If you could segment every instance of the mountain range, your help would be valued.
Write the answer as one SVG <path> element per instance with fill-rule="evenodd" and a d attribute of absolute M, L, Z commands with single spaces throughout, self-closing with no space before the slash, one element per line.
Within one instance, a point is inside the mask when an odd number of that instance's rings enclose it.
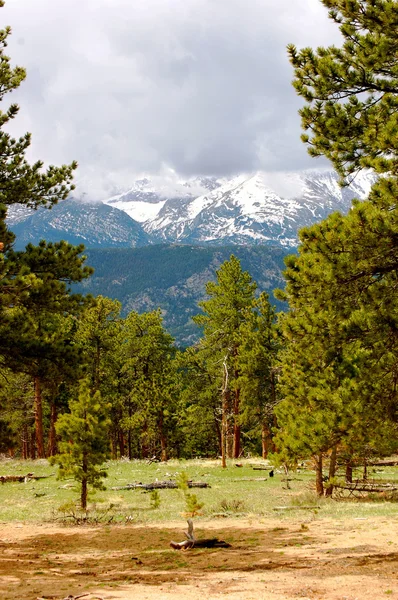
<path fill-rule="evenodd" d="M 29 242 L 36 243 L 41 239 L 52 241 L 64 239 L 72 243 L 84 243 L 87 248 L 116 247 L 124 248 L 139 247 L 155 244 L 228 245 L 269 245 L 290 248 L 297 245 L 297 234 L 299 229 L 320 220 L 335 210 L 345 213 L 349 210 L 353 198 L 365 199 L 376 176 L 369 173 L 360 173 L 348 187 L 341 188 L 338 184 L 338 177 L 333 171 L 307 171 L 298 173 L 269 174 L 264 172 L 233 177 L 229 179 L 197 178 L 162 182 L 148 177 L 136 181 L 130 189 L 101 202 L 72 199 L 59 203 L 50 210 L 41 208 L 35 211 L 16 205 L 11 206 L 8 213 L 8 224 L 17 236 L 16 248 L 22 248 Z"/>

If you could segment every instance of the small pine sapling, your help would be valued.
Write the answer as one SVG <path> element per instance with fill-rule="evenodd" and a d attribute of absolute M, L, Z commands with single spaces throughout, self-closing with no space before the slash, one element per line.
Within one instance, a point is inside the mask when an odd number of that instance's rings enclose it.
<path fill-rule="evenodd" d="M 160 495 L 158 491 L 158 490 L 155 489 L 151 491 L 150 498 L 150 504 L 151 508 L 156 509 L 160 507 L 161 501 Z"/>
<path fill-rule="evenodd" d="M 99 391 L 91 395 L 88 381 L 83 379 L 80 385 L 78 399 L 70 401 L 70 413 L 60 416 L 56 425 L 56 430 L 61 439 L 59 446 L 61 452 L 50 460 L 59 465 L 59 479 L 71 476 L 80 484 L 80 498 L 82 511 L 87 509 L 88 484 L 95 489 L 105 489 L 102 480 L 107 474 L 102 465 L 109 455 L 109 449 L 108 432 L 110 421 L 108 417 L 108 406 L 102 402 Z"/>
<path fill-rule="evenodd" d="M 188 476 L 185 472 L 181 472 L 177 478 L 177 482 L 178 488 L 183 492 L 186 505 L 186 515 L 192 517 L 197 516 L 201 511 L 205 503 L 199 501 L 196 494 L 192 494 L 188 492 L 189 487 L 188 483 L 189 481 Z"/>

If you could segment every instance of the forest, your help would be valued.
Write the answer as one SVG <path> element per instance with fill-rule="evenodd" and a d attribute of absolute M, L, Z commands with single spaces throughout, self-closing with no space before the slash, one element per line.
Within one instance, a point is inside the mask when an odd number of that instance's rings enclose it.
<path fill-rule="evenodd" d="M 74 293 L 72 287 L 91 277 L 93 270 L 86 262 L 83 246 L 74 246 L 66 242 L 31 244 L 16 252 L 15 237 L 6 224 L 7 207 L 16 203 L 32 208 L 51 206 L 66 199 L 72 190 L 77 163 L 44 169 L 41 162 L 30 164 L 26 157 L 32 139 L 29 133 L 15 140 L 7 131 L 7 125 L 18 116 L 18 105 L 11 103 L 0 115 L 0 453 L 28 459 L 51 457 L 64 473 L 72 473 L 84 485 L 100 486 L 106 458 L 142 458 L 166 461 L 170 458 L 219 457 L 224 468 L 227 459 L 259 454 L 288 469 L 309 458 L 315 465 L 317 495 L 331 495 L 337 465 L 344 465 L 346 480 L 351 482 L 353 467 L 398 452 L 398 295 L 398 211 L 398 9 L 396 0 L 321 0 L 342 34 L 342 47 L 287 49 L 294 71 L 294 87 L 306 103 L 301 111 L 303 138 L 311 155 L 329 158 L 345 186 L 361 169 L 371 169 L 380 176 L 365 201 L 355 201 L 348 215 L 334 213 L 320 223 L 301 230 L 298 253 L 285 259 L 285 288 L 275 292 L 278 300 L 287 302 L 288 310 L 277 313 L 267 293 L 257 293 L 255 282 L 233 254 L 218 268 L 217 279 L 206 284 L 207 299 L 200 303 L 193 320 L 200 332 L 199 342 L 180 350 L 165 328 L 160 310 L 122 315 L 122 305 L 115 299 Z M 24 68 L 12 65 L 6 50 L 10 27 L 0 31 L 0 99 L 3 104 L 26 77 Z"/>

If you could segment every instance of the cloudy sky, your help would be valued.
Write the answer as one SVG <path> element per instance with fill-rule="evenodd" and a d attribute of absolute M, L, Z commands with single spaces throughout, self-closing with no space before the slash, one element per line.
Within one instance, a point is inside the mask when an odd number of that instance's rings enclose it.
<path fill-rule="evenodd" d="M 318 163 L 307 156 L 305 147 L 300 141 L 300 121 L 297 111 L 302 103 L 291 86 L 292 70 L 286 55 L 286 46 L 290 41 L 299 47 L 325 45 L 339 41 L 339 33 L 319 0 L 6 0 L 6 7 L 0 10 L 1 24 L 11 26 L 13 31 L 8 50 L 14 62 L 27 68 L 28 78 L 11 98 L 20 104 L 21 110 L 13 126 L 12 134 L 33 133 L 30 158 L 56 164 L 79 160 L 78 191 L 99 199 L 126 188 L 141 174 L 161 174 L 171 168 L 183 177 L 201 174 L 223 176 L 258 170 L 279 171 L 316 167 Z"/>

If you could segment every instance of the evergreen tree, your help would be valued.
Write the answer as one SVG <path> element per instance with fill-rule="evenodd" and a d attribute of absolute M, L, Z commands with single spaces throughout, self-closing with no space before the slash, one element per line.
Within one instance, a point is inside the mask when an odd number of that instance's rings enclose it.
<path fill-rule="evenodd" d="M 343 178 L 363 168 L 372 168 L 377 172 L 398 175 L 398 120 L 397 116 L 398 100 L 398 41 L 397 37 L 398 21 L 398 6 L 396 0 L 320 0 L 329 10 L 329 17 L 339 26 L 343 39 L 343 46 L 313 49 L 305 48 L 299 51 L 291 44 L 288 49 L 291 61 L 295 71 L 294 85 L 298 93 L 308 102 L 301 112 L 303 130 L 308 131 L 301 138 L 309 145 L 309 153 L 314 156 L 326 155 Z"/>
<path fill-rule="evenodd" d="M 91 395 L 88 380 L 81 380 L 78 400 L 71 400 L 69 405 L 70 413 L 64 414 L 59 417 L 56 427 L 57 433 L 60 437 L 60 453 L 52 458 L 52 462 L 59 464 L 59 478 L 71 476 L 80 483 L 80 501 L 82 510 L 87 510 L 88 485 L 96 489 L 104 489 L 102 480 L 106 475 L 106 470 L 100 467 L 109 456 L 108 430 L 110 423 L 108 416 L 109 406 L 105 405 L 98 391 Z"/>
<path fill-rule="evenodd" d="M 351 477 L 353 459 L 392 451 L 395 446 L 397 414 L 396 373 L 398 307 L 396 301 L 397 233 L 396 200 L 398 189 L 397 174 L 397 106 L 398 98 L 397 43 L 398 7 L 394 0 L 322 0 L 333 20 L 339 24 L 343 39 L 342 47 L 297 50 L 291 45 L 288 51 L 295 70 L 294 86 L 308 104 L 301 110 L 303 128 L 308 132 L 302 136 L 313 156 L 324 155 L 329 158 L 344 180 L 364 167 L 389 175 L 376 181 L 366 202 L 356 201 L 347 217 L 336 213 L 319 224 L 300 231 L 299 255 L 288 259 L 286 272 L 287 286 L 284 298 L 289 301 L 291 311 L 281 322 L 287 347 L 282 356 L 281 391 L 284 399 L 277 408 L 279 432 L 275 441 L 287 461 L 305 455 L 314 457 L 317 473 L 317 492 L 323 493 L 322 460 L 325 453 L 329 453 L 332 476 L 337 454 L 347 462 L 346 477 Z"/>
<path fill-rule="evenodd" d="M 241 391 L 242 397 L 242 409 L 241 421 L 245 428 L 245 437 L 260 438 L 259 433 L 261 431 L 261 453 L 263 458 L 267 458 L 268 452 L 273 448 L 272 439 L 272 430 L 275 424 L 274 410 L 278 401 L 277 394 L 277 357 L 279 349 L 279 337 L 275 322 L 276 317 L 274 308 L 270 305 L 268 293 L 263 292 L 255 302 L 253 311 L 248 311 L 247 316 L 241 327 L 241 334 L 242 344 L 239 358 Z"/>
<path fill-rule="evenodd" d="M 34 416 L 32 402 L 32 398 L 34 394 L 32 378 L 21 374 L 16 374 L 3 366 L 0 377 L 0 419 L 4 422 L 11 428 L 13 433 L 12 438 L 15 442 L 11 448 L 16 451 L 20 449 L 20 456 L 24 459 L 31 458 L 35 458 L 36 445 L 35 443 Z"/>
<path fill-rule="evenodd" d="M 177 409 L 177 379 L 173 339 L 164 329 L 160 309 L 149 313 L 139 314 L 135 312 L 130 312 L 123 324 L 121 351 L 121 375 L 124 379 L 124 386 L 128 391 L 126 399 L 126 413 L 123 423 L 128 432 L 129 456 L 131 455 L 132 433 L 136 435 L 141 456 L 146 457 L 160 450 L 161 460 L 168 460 L 169 436 L 174 429 Z"/>
<path fill-rule="evenodd" d="M 15 237 L 6 225 L 7 207 L 17 203 L 34 209 L 43 206 L 50 208 L 57 202 L 66 198 L 73 188 L 71 183 L 73 172 L 78 165 L 74 162 L 68 166 L 43 168 L 43 163 L 38 161 L 32 165 L 25 158 L 31 142 L 30 133 L 15 140 L 6 130 L 7 125 L 18 115 L 19 106 L 12 104 L 0 113 L 0 340 L 0 370 L 6 365 L 16 372 L 30 373 L 35 382 L 36 439 L 40 458 L 45 455 L 43 433 L 41 394 L 42 379 L 52 370 L 69 370 L 76 354 L 70 337 L 58 334 L 57 329 L 62 318 L 69 315 L 74 316 L 80 311 L 84 303 L 80 296 L 70 294 L 70 283 L 80 281 L 93 271 L 83 265 L 85 259 L 81 254 L 84 246 L 74 247 L 64 242 L 49 244 L 43 241 L 38 247 L 29 245 L 24 252 L 13 252 L 13 245 Z M 5 52 L 11 29 L 7 27 L 0 31 L 0 101 L 4 102 L 6 94 L 18 88 L 26 76 L 22 67 L 12 67 L 10 59 Z M 4 6 L 4 2 L 0 0 L 0 7 Z"/>
<path fill-rule="evenodd" d="M 118 454 L 117 450 L 119 445 L 121 457 L 125 454 L 123 430 L 121 426 L 123 395 L 124 387 L 121 375 L 120 349 L 122 327 L 123 321 L 120 316 L 121 304 L 117 301 L 101 296 L 97 296 L 93 305 L 89 306 L 82 314 L 77 323 L 75 340 L 81 349 L 83 355 L 82 360 L 85 369 L 90 379 L 90 383 L 92 391 L 100 391 L 102 397 L 112 404 L 111 415 L 112 425 L 110 430 L 112 447 L 112 457 L 116 458 Z"/>
<path fill-rule="evenodd" d="M 222 414 L 220 404 L 219 367 L 212 368 L 213 361 L 211 352 L 197 344 L 188 348 L 178 358 L 178 363 L 181 379 L 181 391 L 179 399 L 178 421 L 184 444 L 184 455 L 189 457 L 196 456 L 218 456 L 222 454 L 222 442 L 221 438 Z"/>
<path fill-rule="evenodd" d="M 208 368 L 218 374 L 219 386 L 221 390 L 222 420 L 221 434 L 222 440 L 221 446 L 223 467 L 226 466 L 226 454 L 238 458 L 241 451 L 241 397 L 239 357 L 242 345 L 241 328 L 247 317 L 247 312 L 253 309 L 255 296 L 256 285 L 252 280 L 249 273 L 242 271 L 240 262 L 235 256 L 231 255 L 230 260 L 224 262 L 216 273 L 217 281 L 207 283 L 206 289 L 209 299 L 199 304 L 205 313 L 194 317 L 194 322 L 203 328 L 204 336 L 200 343 L 201 348 L 209 357 Z M 231 437 L 229 430 L 231 415 L 233 422 L 233 432 Z"/>

